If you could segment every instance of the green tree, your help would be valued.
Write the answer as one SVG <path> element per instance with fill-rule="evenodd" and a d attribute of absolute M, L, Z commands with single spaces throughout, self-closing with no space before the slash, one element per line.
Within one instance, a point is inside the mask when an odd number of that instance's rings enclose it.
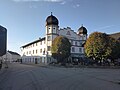
<path fill-rule="evenodd" d="M 64 62 L 66 58 L 68 58 L 70 55 L 71 45 L 69 41 L 66 37 L 60 36 L 57 37 L 53 40 L 51 49 L 52 55 L 53 58 L 57 59 L 58 62 Z"/>
<path fill-rule="evenodd" d="M 103 60 L 107 59 L 111 54 L 112 50 L 110 46 L 109 45 L 109 40 L 110 42 L 109 37 L 107 34 L 99 32 L 95 32 L 91 34 L 90 34 L 89 38 L 87 40 L 85 46 L 84 44 L 85 50 L 85 52 L 88 57 L 93 59 L 94 60 L 100 61 L 101 62 Z"/>

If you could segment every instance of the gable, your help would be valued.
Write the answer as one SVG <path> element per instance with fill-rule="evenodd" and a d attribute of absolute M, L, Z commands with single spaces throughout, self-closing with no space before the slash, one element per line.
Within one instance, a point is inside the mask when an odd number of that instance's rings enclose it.
<path fill-rule="evenodd" d="M 72 30 L 70 29 L 72 28 L 67 28 L 69 27 L 61 29 L 59 31 L 59 35 L 67 37 L 69 39 L 79 40 L 79 35 L 77 35 L 77 33 Z"/>

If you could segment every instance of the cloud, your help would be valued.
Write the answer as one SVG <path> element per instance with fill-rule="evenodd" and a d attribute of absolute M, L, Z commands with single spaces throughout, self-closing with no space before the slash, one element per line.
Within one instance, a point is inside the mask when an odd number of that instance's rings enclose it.
<path fill-rule="evenodd" d="M 44 0 L 42 1 L 54 2 L 62 2 L 64 0 Z"/>
<path fill-rule="evenodd" d="M 61 1 L 61 3 L 59 4 L 63 5 L 67 2 L 65 1 Z"/>
<path fill-rule="evenodd" d="M 77 4 L 72 6 L 74 7 L 72 8 L 76 8 L 80 7 L 80 4 Z"/>
<path fill-rule="evenodd" d="M 20 2 L 37 2 L 41 1 L 46 2 L 64 2 L 64 0 L 13 0 L 11 1 Z"/>
<path fill-rule="evenodd" d="M 29 8 L 37 8 L 37 6 L 35 5 L 30 5 Z"/>

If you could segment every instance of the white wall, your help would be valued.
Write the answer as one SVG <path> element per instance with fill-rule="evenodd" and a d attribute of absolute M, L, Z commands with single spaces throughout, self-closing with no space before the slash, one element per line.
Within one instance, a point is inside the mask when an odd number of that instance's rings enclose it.
<path fill-rule="evenodd" d="M 45 54 L 46 52 L 46 47 L 45 40 L 42 41 L 38 42 L 30 45 L 22 49 L 22 57 L 23 55 L 26 56 L 45 56 L 43 55 L 45 50 Z M 41 51 L 42 49 L 42 53 Z M 33 52 L 34 52 L 34 53 L 33 54 Z"/>
<path fill-rule="evenodd" d="M 20 57 L 22 56 L 16 55 L 14 55 L 8 52 L 6 52 L 8 53 L 2 56 L 4 61 L 12 62 L 17 60 L 22 58 Z"/>

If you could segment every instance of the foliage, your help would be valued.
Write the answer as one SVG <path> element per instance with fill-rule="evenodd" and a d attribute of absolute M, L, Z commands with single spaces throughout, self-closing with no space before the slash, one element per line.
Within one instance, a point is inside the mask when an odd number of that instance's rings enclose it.
<path fill-rule="evenodd" d="M 116 59 L 120 58 L 120 41 L 119 41 L 115 39 L 110 37 L 110 46 L 112 50 L 110 57 L 110 59 Z"/>
<path fill-rule="evenodd" d="M 65 59 L 69 57 L 70 55 L 71 45 L 69 41 L 66 37 L 60 36 L 57 37 L 53 40 L 51 49 L 52 55 L 52 57 L 58 60 L 58 62 L 63 62 L 64 60 Z"/>
<path fill-rule="evenodd" d="M 101 60 L 99 61 L 107 59 L 111 57 L 112 58 L 117 58 L 120 54 L 119 52 L 120 48 L 120 43 L 108 35 L 104 33 L 99 32 L 95 32 L 91 34 L 90 34 L 89 38 L 88 38 L 84 47 L 85 47 L 85 52 L 88 57 L 93 59 L 94 60 Z"/>

